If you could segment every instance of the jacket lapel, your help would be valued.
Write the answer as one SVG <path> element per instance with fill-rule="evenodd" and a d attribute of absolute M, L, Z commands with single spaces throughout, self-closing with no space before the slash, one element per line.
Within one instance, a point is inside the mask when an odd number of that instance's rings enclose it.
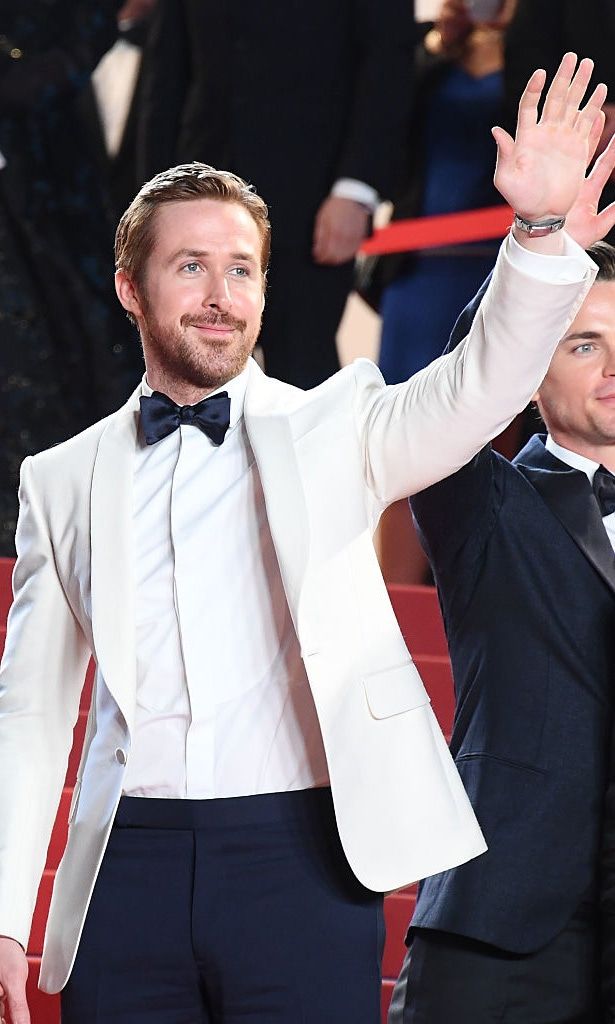
<path fill-rule="evenodd" d="M 581 471 L 568 466 L 547 451 L 541 438 L 534 436 L 515 460 L 515 466 L 529 481 L 561 523 L 607 585 L 615 592 L 615 556 L 596 503 L 587 476 Z"/>
<path fill-rule="evenodd" d="M 244 408 L 246 428 L 258 469 L 263 489 L 268 520 L 290 610 L 297 629 L 299 601 L 309 556 L 309 535 L 307 513 L 290 420 L 294 400 L 300 404 L 303 397 L 302 392 L 264 375 L 256 363 L 251 361 Z"/>
<path fill-rule="evenodd" d="M 133 504 L 133 466 L 138 424 L 140 386 L 122 409 L 110 418 L 100 438 L 93 471 L 91 501 L 91 568 L 92 624 L 97 662 L 106 685 L 120 708 L 131 731 L 135 711 L 136 673 L 134 587 L 132 537 Z"/>

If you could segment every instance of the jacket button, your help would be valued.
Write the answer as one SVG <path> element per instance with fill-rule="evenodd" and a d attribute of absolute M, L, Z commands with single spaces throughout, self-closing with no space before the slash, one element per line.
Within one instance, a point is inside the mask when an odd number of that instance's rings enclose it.
<path fill-rule="evenodd" d="M 115 752 L 115 757 L 118 763 L 125 766 L 127 760 L 125 751 L 121 748 L 117 748 Z"/>

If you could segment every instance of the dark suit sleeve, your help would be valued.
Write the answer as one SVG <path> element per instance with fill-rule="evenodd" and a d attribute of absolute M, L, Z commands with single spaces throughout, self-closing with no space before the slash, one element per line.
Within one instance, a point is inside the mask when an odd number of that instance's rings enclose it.
<path fill-rule="evenodd" d="M 157 0 L 152 16 L 142 59 L 140 78 L 140 104 L 137 137 L 137 174 L 140 185 L 157 173 L 175 165 L 181 116 L 188 86 L 189 51 L 183 3 L 179 0 Z"/>
<path fill-rule="evenodd" d="M 375 188 L 381 196 L 390 197 L 397 184 L 407 137 L 412 95 L 415 28 L 411 3 L 406 0 L 358 0 L 354 5 L 355 69 L 353 99 L 340 157 L 336 170 L 336 177 L 351 177 L 365 182 Z"/>
<path fill-rule="evenodd" d="M 496 460 L 490 445 L 486 447 L 456 473 L 415 495 L 409 501 L 423 547 L 436 573 L 442 575 L 453 569 L 462 550 L 465 564 L 477 560 L 494 523 L 501 498 L 502 486 Z M 476 295 L 458 317 L 445 352 L 452 351 L 467 335 L 490 281 L 490 274 Z"/>
<path fill-rule="evenodd" d="M 612 735 L 612 742 L 608 788 L 606 794 L 604 810 L 600 870 L 601 947 L 601 971 L 602 987 L 605 1010 L 605 1019 L 610 1022 L 615 1022 L 615 743 Z"/>

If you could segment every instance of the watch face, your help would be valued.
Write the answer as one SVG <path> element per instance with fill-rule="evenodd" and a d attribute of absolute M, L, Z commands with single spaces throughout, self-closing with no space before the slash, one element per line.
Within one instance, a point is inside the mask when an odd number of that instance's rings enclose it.
<path fill-rule="evenodd" d="M 465 7 L 468 14 L 474 21 L 478 22 L 495 20 L 498 16 L 503 5 L 503 0 L 465 0 Z"/>
<path fill-rule="evenodd" d="M 514 222 L 515 226 L 526 233 L 530 237 L 541 237 L 562 229 L 565 224 L 565 218 L 556 218 L 542 222 L 529 222 L 515 213 Z"/>

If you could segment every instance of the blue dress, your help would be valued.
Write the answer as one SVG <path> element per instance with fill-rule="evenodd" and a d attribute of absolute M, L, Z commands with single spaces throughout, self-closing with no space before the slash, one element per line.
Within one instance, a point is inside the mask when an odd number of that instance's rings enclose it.
<path fill-rule="evenodd" d="M 451 65 L 429 98 L 425 130 L 424 190 L 419 216 L 440 214 L 494 205 L 502 201 L 493 184 L 496 149 L 489 129 L 502 120 L 503 78 L 501 71 L 476 79 L 456 65 Z M 441 249 L 422 250 L 413 256 L 405 272 L 385 288 L 381 302 L 382 330 L 379 364 L 387 383 L 398 383 L 426 365 L 442 353 L 457 316 L 473 296 L 493 266 L 499 246 L 499 242 L 489 241 Z"/>

